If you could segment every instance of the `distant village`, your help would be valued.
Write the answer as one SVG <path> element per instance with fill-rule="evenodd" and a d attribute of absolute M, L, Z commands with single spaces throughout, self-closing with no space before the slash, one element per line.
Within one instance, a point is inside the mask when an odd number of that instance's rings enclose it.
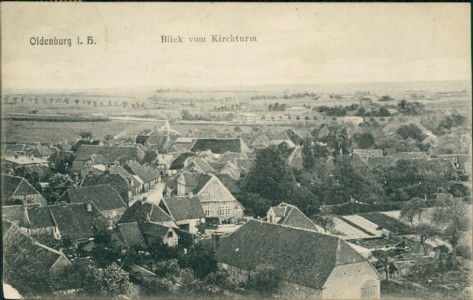
<path fill-rule="evenodd" d="M 269 120 L 283 119 L 285 109 L 273 100 L 264 114 L 238 110 L 236 117 L 239 125 L 228 131 L 195 129 L 181 133 L 168 121 L 158 122 L 132 138 L 95 137 L 93 131 L 79 132 L 74 143 L 3 143 L 1 183 L 4 266 L 4 282 L 17 290 L 26 298 L 42 297 L 61 298 L 100 295 L 104 297 L 236 297 L 246 298 L 263 297 L 337 299 L 376 299 L 401 295 L 450 295 L 471 298 L 469 278 L 471 267 L 471 154 L 469 150 L 470 136 L 462 147 L 467 151 L 439 150 L 452 144 L 441 139 L 465 135 L 466 118 L 451 112 L 429 122 L 409 122 L 410 116 L 422 114 L 424 108 L 412 99 L 386 108 L 365 92 L 359 92 L 359 105 L 348 107 L 287 108 L 301 120 L 316 120 L 311 113 L 327 115 L 327 120 L 305 131 L 295 127 L 250 126 Z M 394 115 L 405 118 L 406 122 L 389 122 Z"/>

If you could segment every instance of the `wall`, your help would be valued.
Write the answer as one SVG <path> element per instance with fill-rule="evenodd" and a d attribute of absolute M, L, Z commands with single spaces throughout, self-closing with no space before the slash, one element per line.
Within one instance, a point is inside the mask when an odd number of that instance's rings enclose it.
<path fill-rule="evenodd" d="M 361 262 L 336 266 L 325 283 L 323 293 L 323 298 L 326 299 L 380 299 L 380 279 L 377 273 L 368 261 Z M 362 293 L 362 288 L 363 290 L 363 296 Z"/>

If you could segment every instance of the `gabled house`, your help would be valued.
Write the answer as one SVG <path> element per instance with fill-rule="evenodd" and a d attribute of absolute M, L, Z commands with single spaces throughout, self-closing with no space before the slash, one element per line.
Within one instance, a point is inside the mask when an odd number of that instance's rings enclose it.
<path fill-rule="evenodd" d="M 115 174 L 119 175 L 127 180 L 128 184 L 127 185 L 130 189 L 128 192 L 128 197 L 129 199 L 141 193 L 143 188 L 142 185 L 143 183 L 141 179 L 136 175 L 134 175 L 129 172 L 121 166 L 117 165 L 112 165 L 108 168 L 108 172 L 111 174 Z"/>
<path fill-rule="evenodd" d="M 206 218 L 217 218 L 221 221 L 226 220 L 234 220 L 242 218 L 244 208 L 235 198 L 215 175 L 193 172 L 184 172 L 166 182 L 166 194 L 170 196 L 171 194 L 179 196 L 184 196 L 188 195 L 191 199 L 194 195 L 199 199 Z"/>
<path fill-rule="evenodd" d="M 290 226 L 293 227 L 317 231 L 324 231 L 318 226 L 295 206 L 286 203 L 282 203 L 275 207 L 271 207 L 268 211 L 266 216 L 266 220 L 270 223 Z"/>
<path fill-rule="evenodd" d="M 171 154 L 159 154 L 157 157 L 157 167 L 160 173 L 161 177 L 167 177 L 172 175 L 176 173 L 176 171 L 172 170 L 171 171 L 171 166 L 175 158 L 175 156 Z"/>
<path fill-rule="evenodd" d="M 231 277 L 247 281 L 260 267 L 267 266 L 273 270 L 272 275 L 279 280 L 278 292 L 279 297 L 299 299 L 304 298 L 331 299 L 380 299 L 380 277 L 371 263 L 359 254 L 343 240 L 335 236 L 322 234 L 312 230 L 301 229 L 254 220 L 251 220 L 229 236 L 221 240 L 215 254 L 219 267 L 228 271 Z"/>
<path fill-rule="evenodd" d="M 45 206 L 46 207 L 31 207 L 25 208 L 23 216 L 19 223 L 20 228 L 27 234 L 33 236 L 44 235 L 51 236 L 59 240 L 60 235 L 57 227 L 49 207 Z"/>
<path fill-rule="evenodd" d="M 141 232 L 137 222 L 133 222 L 131 223 L 121 223 L 117 224 L 115 232 L 117 239 L 113 239 L 113 236 L 112 241 L 115 245 L 120 246 L 124 248 L 129 248 L 133 247 L 138 248 L 146 248 L 147 246 L 143 236 Z"/>
<path fill-rule="evenodd" d="M 168 227 L 178 228 L 172 217 L 164 211 L 164 210 L 154 203 L 151 203 L 143 199 L 137 201 L 131 206 L 127 209 L 118 222 L 119 223 L 127 223 L 138 222 L 138 224 L 147 223 L 152 223 L 162 225 Z"/>
<path fill-rule="evenodd" d="M 15 225 L 11 225 L 3 236 L 3 270 L 4 280 L 8 281 L 9 276 L 17 272 L 25 272 L 26 270 L 35 274 L 42 274 L 46 276 L 51 273 L 55 273 L 62 270 L 66 267 L 71 265 L 71 263 L 63 253 L 42 244 L 30 237 L 22 233 L 20 229 Z"/>
<path fill-rule="evenodd" d="M 199 225 L 205 222 L 205 216 L 201 205 L 199 201 L 196 197 L 192 198 L 190 197 L 184 196 L 182 197 L 164 197 L 160 203 L 159 206 L 172 217 L 180 229 L 187 231 L 193 234 L 197 233 Z"/>
<path fill-rule="evenodd" d="M 90 173 L 84 176 L 80 183 L 80 187 L 84 187 L 100 185 L 109 185 L 115 190 L 116 190 L 125 203 L 126 203 L 134 196 L 133 191 L 132 181 L 127 179 L 119 174 L 113 174 L 107 169 L 98 175 Z"/>
<path fill-rule="evenodd" d="M 28 205 L 33 204 L 46 205 L 46 200 L 28 181 L 21 177 L 14 176 L 6 174 L 1 174 L 1 188 L 2 206 L 7 205 L 18 205 L 16 204 Z"/>
<path fill-rule="evenodd" d="M 69 190 L 57 200 L 58 203 L 62 202 L 71 203 L 94 203 L 95 207 L 108 219 L 115 223 L 119 219 L 126 209 L 127 205 L 116 190 L 106 183 L 101 185 L 89 186 Z"/>
<path fill-rule="evenodd" d="M 187 152 L 191 151 L 192 147 L 194 143 L 194 139 L 190 137 L 178 137 L 174 142 L 173 146 L 171 147 L 171 151 L 178 152 Z"/>
<path fill-rule="evenodd" d="M 25 233 L 33 235 L 49 235 L 57 239 L 64 238 L 69 238 L 73 241 L 81 242 L 93 239 L 98 231 L 104 231 L 108 230 L 111 224 L 99 211 L 92 202 L 85 203 L 49 206 L 43 208 L 26 210 L 24 218 L 20 221 L 19 225 Z"/>
<path fill-rule="evenodd" d="M 186 152 L 178 155 L 171 164 L 170 169 L 175 171 L 180 170 L 186 167 L 190 158 L 195 156 L 196 154 L 192 152 Z"/>
<path fill-rule="evenodd" d="M 139 225 L 144 238 L 147 244 L 151 247 L 157 243 L 171 247 L 177 246 L 179 242 L 179 236 L 174 228 L 165 226 L 159 224 L 151 223 L 144 223 Z"/>
<path fill-rule="evenodd" d="M 140 231 L 147 246 L 153 247 L 154 244 L 158 243 L 169 246 L 174 246 L 178 245 L 179 235 L 177 231 L 179 227 L 174 221 L 172 217 L 156 204 L 150 203 L 143 199 L 136 202 L 130 207 L 127 210 L 119 221 L 118 226 L 121 224 L 137 223 Z"/>
<path fill-rule="evenodd" d="M 42 159 L 47 160 L 53 153 L 53 152 L 48 146 L 40 145 L 42 144 L 38 144 L 26 150 L 26 152 L 28 156 Z"/>
<path fill-rule="evenodd" d="M 142 165 L 136 161 L 129 161 L 124 165 L 124 169 L 130 173 L 137 176 L 141 183 L 141 192 L 145 192 L 152 188 L 160 179 L 160 173 L 157 169 L 150 167 Z"/>
<path fill-rule="evenodd" d="M 75 152 L 76 157 L 73 163 L 73 170 L 80 170 L 85 165 L 96 164 L 111 165 L 117 163 L 123 164 L 129 161 L 142 161 L 145 155 L 144 151 L 140 147 L 136 146 L 111 146 L 89 145 L 80 145 Z"/>

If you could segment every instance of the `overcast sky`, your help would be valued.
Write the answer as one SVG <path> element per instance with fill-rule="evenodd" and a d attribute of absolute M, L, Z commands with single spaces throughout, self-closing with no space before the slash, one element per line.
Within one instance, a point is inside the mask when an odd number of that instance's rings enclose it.
<path fill-rule="evenodd" d="M 229 86 L 271 84 L 303 84 L 335 82 L 470 80 L 471 66 L 470 8 L 468 4 L 396 4 L 392 3 L 314 4 L 307 3 L 289 4 L 215 4 L 101 3 L 2 3 L 1 11 L 2 61 L 2 88 L 61 89 L 78 89 L 153 86 L 159 87 L 170 86 Z M 161 44 L 161 35 L 202 36 L 209 38 L 210 34 L 256 36 L 257 43 L 201 43 Z M 54 38 L 72 38 L 73 46 L 30 46 L 30 37 Z M 97 44 L 93 46 L 75 45 L 78 35 L 84 39 L 89 35 L 93 36 Z"/>

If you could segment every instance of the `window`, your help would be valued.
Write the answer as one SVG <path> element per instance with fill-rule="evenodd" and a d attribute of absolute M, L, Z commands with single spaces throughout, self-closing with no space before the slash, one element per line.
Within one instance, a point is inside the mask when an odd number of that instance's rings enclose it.
<path fill-rule="evenodd" d="M 209 216 L 210 214 L 210 209 L 207 205 L 205 208 L 204 206 L 204 212 L 205 216 Z"/>
<path fill-rule="evenodd" d="M 225 206 L 225 215 L 231 215 L 231 210 L 230 206 Z"/>
<path fill-rule="evenodd" d="M 219 210 L 218 215 L 224 215 L 225 211 L 225 206 L 219 206 Z"/>

